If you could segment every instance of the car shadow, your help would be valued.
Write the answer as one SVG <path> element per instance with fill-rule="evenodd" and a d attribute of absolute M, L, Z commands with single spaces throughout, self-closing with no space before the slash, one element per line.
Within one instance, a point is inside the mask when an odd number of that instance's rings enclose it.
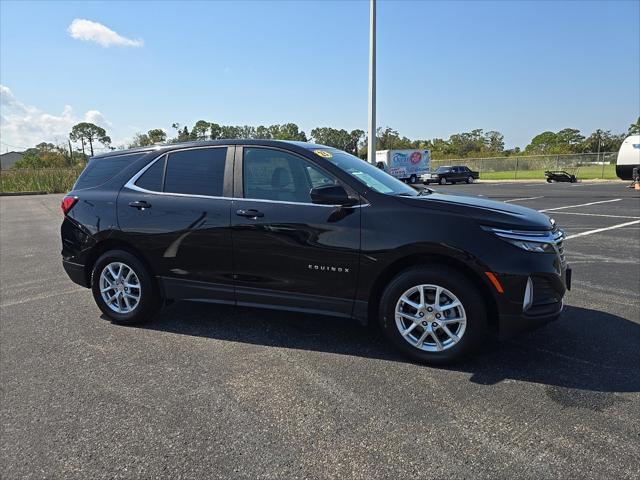
<path fill-rule="evenodd" d="M 558 402 L 570 405 L 581 402 L 595 408 L 608 399 L 573 392 L 640 392 L 640 325 L 616 315 L 591 309 L 567 306 L 560 319 L 537 330 L 509 340 L 501 341 L 489 339 L 478 354 L 460 363 L 444 368 L 449 370 L 469 373 L 471 382 L 482 385 L 492 385 L 507 380 L 514 380 L 549 385 L 548 395 Z M 266 346 L 315 351 L 407 363 L 412 363 L 388 345 L 377 328 L 360 326 L 356 321 L 296 313 L 185 302 L 177 302 L 162 311 L 153 321 L 140 327 L 165 332 Z"/>

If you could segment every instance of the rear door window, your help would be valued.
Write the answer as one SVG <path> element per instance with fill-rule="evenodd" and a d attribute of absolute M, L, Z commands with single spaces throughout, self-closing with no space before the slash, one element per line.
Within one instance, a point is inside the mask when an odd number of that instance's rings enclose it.
<path fill-rule="evenodd" d="M 197 195 L 214 196 L 218 197 L 223 196 L 224 175 L 227 147 L 219 147 L 217 148 L 198 148 L 168 153 L 164 184 L 164 192 Z"/>
<path fill-rule="evenodd" d="M 135 154 L 120 155 L 111 157 L 95 158 L 90 160 L 87 166 L 79 177 L 74 186 L 75 190 L 91 188 L 96 187 L 105 183 L 119 173 L 129 165 L 146 155 L 146 152 Z"/>

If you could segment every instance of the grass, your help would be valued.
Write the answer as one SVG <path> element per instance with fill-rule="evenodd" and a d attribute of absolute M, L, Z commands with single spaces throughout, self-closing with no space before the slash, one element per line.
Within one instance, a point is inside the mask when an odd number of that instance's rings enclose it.
<path fill-rule="evenodd" d="M 516 179 L 520 180 L 545 180 L 544 169 L 538 170 L 520 170 L 516 172 L 514 170 L 508 171 L 484 171 L 480 172 L 480 180 L 512 180 Z M 576 174 L 578 180 L 598 179 L 602 178 L 602 165 L 589 165 L 587 166 L 579 167 L 576 172 L 576 168 L 566 168 L 567 173 Z M 615 165 L 604 165 L 604 179 L 618 179 L 615 170 Z"/>
<path fill-rule="evenodd" d="M 48 193 L 63 193 L 69 191 L 84 167 L 77 167 L 75 168 L 41 169 L 12 169 L 0 171 L 0 192 L 6 193 L 21 192 L 44 191 Z"/>

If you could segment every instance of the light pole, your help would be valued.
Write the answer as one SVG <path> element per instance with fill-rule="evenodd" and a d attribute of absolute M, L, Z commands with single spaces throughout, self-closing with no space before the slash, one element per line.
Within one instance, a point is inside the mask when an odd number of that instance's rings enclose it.
<path fill-rule="evenodd" d="M 367 160 L 370 164 L 375 164 L 376 140 L 376 75 L 376 0 L 370 0 L 370 19 L 369 52 L 369 92 L 368 115 L 368 137 Z"/>

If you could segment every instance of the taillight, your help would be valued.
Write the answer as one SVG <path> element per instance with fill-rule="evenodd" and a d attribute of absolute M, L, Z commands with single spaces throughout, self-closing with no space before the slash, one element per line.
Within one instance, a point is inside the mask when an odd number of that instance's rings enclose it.
<path fill-rule="evenodd" d="M 68 213 L 76 203 L 78 201 L 78 197 L 72 196 L 65 196 L 62 201 L 61 206 L 64 215 L 67 215 Z"/>

